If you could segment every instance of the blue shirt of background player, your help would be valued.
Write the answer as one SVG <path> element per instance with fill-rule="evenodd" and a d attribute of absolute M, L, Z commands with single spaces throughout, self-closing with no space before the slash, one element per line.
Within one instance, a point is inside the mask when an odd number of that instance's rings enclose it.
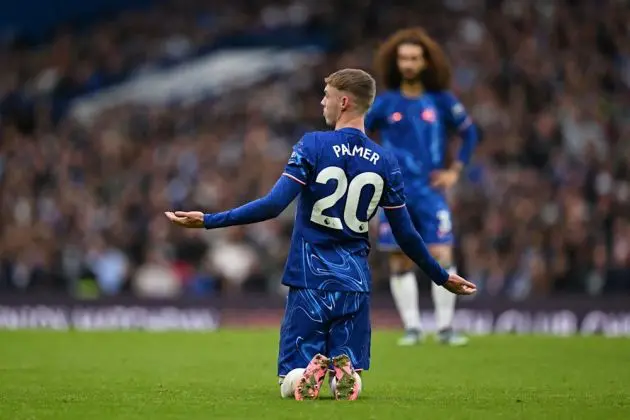
<path fill-rule="evenodd" d="M 366 131 L 379 131 L 382 145 L 393 152 L 400 164 L 408 194 L 411 198 L 418 195 L 424 195 L 438 192 L 430 187 L 430 175 L 433 170 L 444 169 L 449 136 L 453 132 L 458 132 L 462 139 L 462 145 L 457 158 L 464 166 L 469 162 L 477 140 L 477 133 L 463 106 L 451 92 L 427 92 L 419 97 L 411 98 L 404 96 L 399 90 L 391 90 L 378 95 L 365 120 Z"/>
<path fill-rule="evenodd" d="M 389 208 L 403 207 L 405 202 L 401 170 L 392 154 L 371 140 L 361 131 L 349 127 L 335 131 L 307 133 L 295 146 L 283 175 L 304 185 L 299 201 L 291 244 L 282 284 L 294 287 L 334 291 L 370 292 L 371 278 L 367 257 L 370 247 L 368 236 L 368 221 L 375 215 L 378 206 Z"/>

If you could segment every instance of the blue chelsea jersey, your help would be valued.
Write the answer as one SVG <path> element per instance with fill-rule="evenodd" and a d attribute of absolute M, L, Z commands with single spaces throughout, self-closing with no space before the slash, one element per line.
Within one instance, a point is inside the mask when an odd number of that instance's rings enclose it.
<path fill-rule="evenodd" d="M 290 250 L 282 284 L 295 287 L 335 291 L 347 291 L 370 292 L 371 280 L 367 257 L 369 251 L 368 222 L 376 213 L 378 207 L 396 208 L 405 206 L 402 173 L 394 156 L 388 151 L 368 138 L 362 131 L 346 128 L 333 131 L 308 133 L 296 144 L 283 174 L 305 186 L 300 195 Z"/>
<path fill-rule="evenodd" d="M 366 118 L 366 130 L 379 132 L 382 146 L 392 151 L 398 160 L 408 189 L 418 192 L 429 189 L 430 172 L 444 167 L 448 144 L 448 137 L 451 130 L 460 129 L 471 122 L 460 102 L 449 92 L 426 93 L 416 98 L 410 98 L 402 95 L 400 91 L 387 91 L 377 97 Z"/>

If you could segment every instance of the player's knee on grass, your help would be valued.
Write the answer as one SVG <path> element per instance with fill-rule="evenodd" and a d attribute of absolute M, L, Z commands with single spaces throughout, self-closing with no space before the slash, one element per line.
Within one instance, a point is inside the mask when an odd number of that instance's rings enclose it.
<path fill-rule="evenodd" d="M 404 254 L 399 252 L 395 252 L 390 254 L 389 259 L 389 266 L 391 274 L 396 275 L 402 274 L 414 271 L 415 265 L 411 259 Z"/>
<path fill-rule="evenodd" d="M 296 388 L 305 371 L 304 367 L 291 370 L 284 378 L 281 378 L 280 389 L 281 398 L 294 398 Z M 336 389 L 336 379 L 333 372 L 329 372 L 329 386 L 331 391 L 331 395 L 335 395 Z M 359 384 L 359 395 L 362 393 L 362 381 L 361 372 L 354 372 L 355 381 Z"/>
<path fill-rule="evenodd" d="M 305 368 L 297 368 L 290 371 L 282 380 L 280 387 L 280 393 L 282 398 L 293 398 L 298 383 L 305 372 Z"/>

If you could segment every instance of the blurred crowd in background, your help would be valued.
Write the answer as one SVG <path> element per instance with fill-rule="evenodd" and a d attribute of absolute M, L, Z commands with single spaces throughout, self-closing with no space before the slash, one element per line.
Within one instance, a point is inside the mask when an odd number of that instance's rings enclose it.
<path fill-rule="evenodd" d="M 480 294 L 518 299 L 555 293 L 630 293 L 630 4 L 624 0 L 451 0 L 418 2 L 362 0 L 228 1 L 182 0 L 158 3 L 148 10 L 127 11 L 80 28 L 61 26 L 39 43 L 9 37 L 0 51 L 0 292 L 62 292 L 82 296 L 128 294 L 150 297 L 199 296 L 247 291 L 282 293 L 280 282 L 293 222 L 293 207 L 276 220 L 256 225 L 208 232 L 177 229 L 169 226 L 162 211 L 173 209 L 223 210 L 265 194 L 280 175 L 293 145 L 305 131 L 324 128 L 319 104 L 325 75 L 341 67 L 372 68 L 373 51 L 388 34 L 405 26 L 422 25 L 445 47 L 454 68 L 453 90 L 463 101 L 483 136 L 473 160 L 450 197 L 453 206 L 459 270 L 480 287 Z M 293 72 L 198 102 L 153 106 L 124 104 L 102 112 L 88 123 L 74 120 L 66 111 L 73 99 L 117 83 L 144 69 L 181 61 L 221 44 L 226 37 L 250 36 L 256 39 L 286 27 L 294 34 L 324 34 L 328 42 L 323 60 Z M 388 291 L 385 257 L 372 253 L 375 291 Z"/>

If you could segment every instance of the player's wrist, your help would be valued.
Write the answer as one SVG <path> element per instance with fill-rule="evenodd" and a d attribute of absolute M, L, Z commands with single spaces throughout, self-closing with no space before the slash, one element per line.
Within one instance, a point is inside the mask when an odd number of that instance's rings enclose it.
<path fill-rule="evenodd" d="M 448 281 L 450 277 L 450 275 L 445 269 L 441 268 L 438 279 L 435 279 L 434 282 L 439 286 L 444 286 Z"/>

